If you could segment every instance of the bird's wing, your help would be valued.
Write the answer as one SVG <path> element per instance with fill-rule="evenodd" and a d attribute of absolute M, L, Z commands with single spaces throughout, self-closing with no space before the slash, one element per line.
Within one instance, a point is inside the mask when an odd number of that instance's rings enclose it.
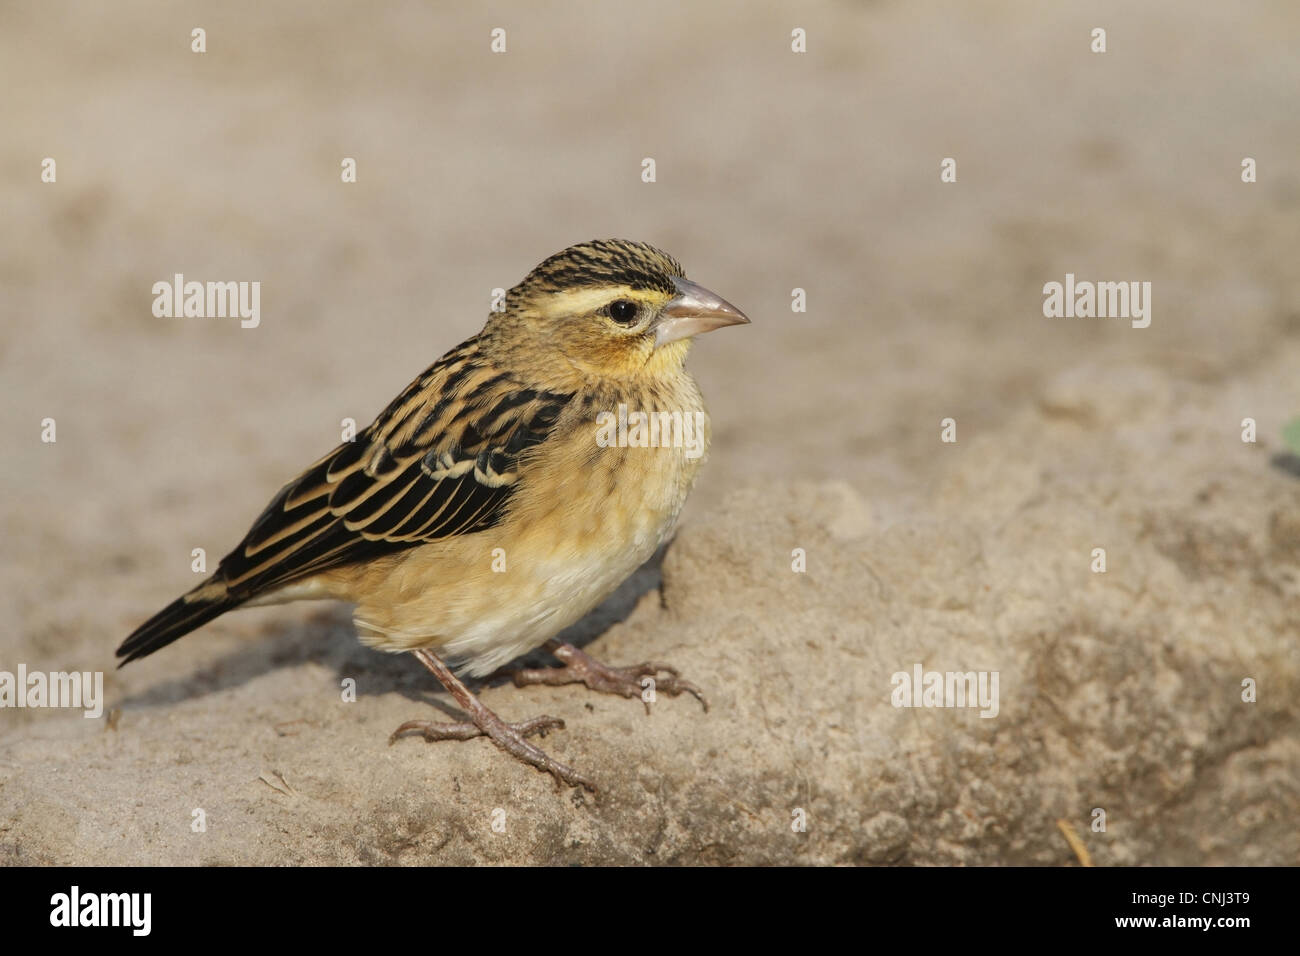
<path fill-rule="evenodd" d="M 216 577 L 223 581 L 231 598 L 242 601 L 329 569 L 410 548 L 441 538 L 483 530 L 497 524 L 516 485 L 521 455 L 546 439 L 572 395 L 531 389 L 480 361 L 469 342 L 440 360 L 407 388 L 356 440 L 339 446 L 282 489 L 262 513 L 238 547 L 221 561 Z"/>

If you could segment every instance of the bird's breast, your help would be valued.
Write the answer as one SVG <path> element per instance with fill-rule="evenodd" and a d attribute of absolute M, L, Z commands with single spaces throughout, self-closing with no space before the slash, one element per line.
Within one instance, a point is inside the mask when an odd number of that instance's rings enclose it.
<path fill-rule="evenodd" d="M 709 448 L 709 420 L 693 381 L 672 395 L 589 396 L 576 398 L 552 434 L 520 463 L 516 489 L 502 521 L 492 528 L 407 552 L 372 597 L 357 610 L 363 641 L 396 650 L 431 645 L 464 662 L 471 675 L 487 674 L 545 641 L 592 610 L 668 539 Z"/>

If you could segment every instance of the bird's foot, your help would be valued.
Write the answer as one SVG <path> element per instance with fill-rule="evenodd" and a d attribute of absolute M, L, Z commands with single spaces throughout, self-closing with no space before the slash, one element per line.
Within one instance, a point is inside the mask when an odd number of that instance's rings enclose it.
<path fill-rule="evenodd" d="M 491 735 L 472 721 L 444 722 L 413 720 L 402 724 L 390 735 L 389 744 L 394 743 L 402 734 L 412 730 L 419 730 L 426 741 L 453 740 L 467 740 L 482 736 Z M 523 721 L 503 723 L 508 730 L 524 738 L 536 734 L 544 737 L 550 730 L 564 729 L 566 723 L 560 718 L 543 715 Z"/>
<path fill-rule="evenodd" d="M 594 783 L 566 765 L 555 760 L 539 748 L 528 742 L 525 738 L 534 734 L 544 735 L 551 729 L 563 729 L 565 725 L 562 719 L 544 715 L 513 723 L 507 723 L 488 710 L 493 719 L 484 721 L 482 725 L 471 721 L 457 722 L 409 721 L 398 727 L 390 737 L 390 744 L 407 731 L 418 730 L 427 741 L 450 740 L 466 740 L 485 735 L 500 748 L 523 762 L 552 775 L 558 781 L 571 786 L 581 786 L 595 793 L 597 788 Z"/>
<path fill-rule="evenodd" d="M 397 728 L 390 737 L 390 745 L 402 734 L 411 730 L 419 730 L 426 740 L 465 740 L 485 735 L 497 746 L 517 759 L 553 776 L 558 782 L 574 787 L 581 786 L 596 794 L 597 788 L 593 782 L 566 765 L 557 761 L 524 738 L 536 734 L 545 735 L 548 730 L 565 728 L 563 719 L 544 715 L 514 723 L 507 723 L 484 705 L 455 677 L 442 661 L 428 651 L 416 650 L 415 654 L 453 695 L 470 716 L 472 720 L 460 722 L 408 721 Z"/>
<path fill-rule="evenodd" d="M 565 666 L 555 668 L 521 669 L 511 672 L 515 685 L 520 687 L 532 684 L 559 685 L 581 682 L 591 689 L 600 692 L 616 694 L 628 698 L 641 697 L 648 713 L 655 694 L 661 692 L 673 697 L 688 692 L 700 701 L 707 713 L 709 706 L 708 701 L 697 686 L 681 677 L 677 668 L 658 662 L 648 662 L 616 668 L 599 662 L 572 645 L 550 641 L 546 646 Z"/>

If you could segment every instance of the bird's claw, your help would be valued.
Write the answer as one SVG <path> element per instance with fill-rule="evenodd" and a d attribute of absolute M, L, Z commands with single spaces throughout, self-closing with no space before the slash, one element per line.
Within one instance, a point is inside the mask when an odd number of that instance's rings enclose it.
<path fill-rule="evenodd" d="M 417 720 L 405 722 L 396 729 L 390 737 L 390 745 L 407 731 L 418 730 L 427 741 L 451 740 L 466 740 L 485 735 L 504 751 L 539 770 L 551 774 L 559 784 L 584 788 L 593 793 L 599 792 L 595 783 L 572 768 L 556 760 L 524 739 L 535 734 L 543 736 L 550 730 L 564 729 L 565 724 L 562 719 L 546 715 L 542 715 L 522 721 L 509 723 L 502 721 L 482 727 L 471 721 L 455 722 L 440 722 Z"/>
<path fill-rule="evenodd" d="M 652 678 L 654 691 L 673 696 L 688 692 L 697 698 L 707 713 L 709 704 L 702 691 L 695 684 L 680 677 L 679 669 L 660 662 L 649 662 L 619 667 L 603 664 L 568 643 L 547 646 L 564 666 L 555 668 L 521 669 L 513 671 L 511 675 L 515 685 L 521 687 L 532 684 L 560 685 L 579 682 L 598 692 L 615 694 L 628 698 L 641 697 L 649 714 L 651 700 L 644 695 L 643 679 Z"/>
<path fill-rule="evenodd" d="M 401 735 L 410 730 L 419 730 L 426 741 L 455 740 L 467 740 L 480 736 L 491 736 L 471 721 L 451 722 L 441 722 L 418 720 L 403 722 L 389 737 L 389 745 L 393 744 Z M 522 737 L 526 737 L 536 734 L 544 737 L 550 730 L 561 730 L 565 728 L 564 719 L 542 715 L 527 720 L 503 724 L 505 727 Z"/>

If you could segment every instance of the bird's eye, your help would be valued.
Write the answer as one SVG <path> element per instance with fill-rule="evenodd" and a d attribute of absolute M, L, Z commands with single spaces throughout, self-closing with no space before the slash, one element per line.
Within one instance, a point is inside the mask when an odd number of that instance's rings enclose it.
<path fill-rule="evenodd" d="M 619 299 L 611 303 L 608 308 L 608 315 L 616 322 L 623 325 L 632 325 L 636 320 L 640 311 L 637 304 L 629 300 Z"/>

